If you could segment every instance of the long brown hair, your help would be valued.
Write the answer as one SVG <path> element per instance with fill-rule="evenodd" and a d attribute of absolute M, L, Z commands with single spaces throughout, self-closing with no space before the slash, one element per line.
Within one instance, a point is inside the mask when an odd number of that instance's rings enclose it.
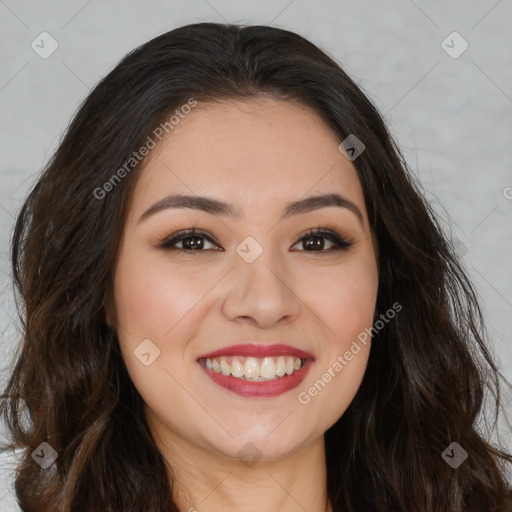
<path fill-rule="evenodd" d="M 361 182 L 373 236 L 378 240 L 379 278 L 377 309 L 382 312 L 398 301 L 404 310 L 374 335 L 367 368 L 362 384 L 349 408 L 325 434 L 328 494 L 335 512 L 463 512 L 510 512 L 512 504 L 505 468 L 512 456 L 487 441 L 478 426 L 487 390 L 494 392 L 497 416 L 500 405 L 500 373 L 486 345 L 487 337 L 475 290 L 376 108 L 338 64 L 310 42 L 291 32 L 271 27 L 199 23 L 178 28 L 153 39 L 130 53 L 95 87 L 78 110 L 55 153 L 30 192 L 17 217 L 12 242 L 12 265 L 23 332 L 20 348 L 0 406 L 11 440 L 4 448 L 22 450 L 15 480 L 16 495 L 23 512 L 160 512 L 175 511 L 169 470 L 151 435 L 143 413 L 142 400 L 129 377 L 120 353 L 115 329 L 105 323 L 105 308 L 112 297 L 113 272 L 127 208 L 136 180 L 148 159 L 125 165 L 175 110 L 193 98 L 200 102 L 267 95 L 311 106 L 342 140 L 354 133 L 367 149 L 353 162 Z M 443 459 L 442 454 L 455 441 L 469 456 L 456 470 Z M 34 461 L 33 452 L 48 449 L 46 442 L 58 456 L 46 469 Z"/>

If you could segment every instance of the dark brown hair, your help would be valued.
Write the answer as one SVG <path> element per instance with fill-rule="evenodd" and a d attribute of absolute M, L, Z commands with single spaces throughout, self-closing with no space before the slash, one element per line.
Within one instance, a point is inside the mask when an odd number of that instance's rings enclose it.
<path fill-rule="evenodd" d="M 512 504 L 505 471 L 512 457 L 486 440 L 479 426 L 486 390 L 492 390 L 498 416 L 501 375 L 487 347 L 485 328 L 475 291 L 376 108 L 336 62 L 310 42 L 291 32 L 271 27 L 199 23 L 178 28 L 153 39 L 130 53 L 95 87 L 78 110 L 55 153 L 34 186 L 17 217 L 12 243 L 12 265 L 23 332 L 21 343 L 0 407 L 12 442 L 4 448 L 22 450 L 15 480 L 16 496 L 23 512 L 173 512 L 170 471 L 151 436 L 143 413 L 142 400 L 126 372 L 115 330 L 105 323 L 105 307 L 112 297 L 113 273 L 130 195 L 147 159 L 123 174 L 106 193 L 98 192 L 176 109 L 193 98 L 200 102 L 248 98 L 267 95 L 311 106 L 342 140 L 354 133 L 367 149 L 353 162 L 361 182 L 373 236 L 378 240 L 379 278 L 377 309 L 383 313 L 397 301 L 404 310 L 374 336 L 366 372 L 356 396 L 345 413 L 325 434 L 328 494 L 335 511 L 354 512 L 510 512 Z M 53 465 L 45 469 L 34 462 L 31 453 L 45 441 L 59 454 Z M 440 455 L 454 441 L 467 451 L 468 459 L 455 470 Z"/>

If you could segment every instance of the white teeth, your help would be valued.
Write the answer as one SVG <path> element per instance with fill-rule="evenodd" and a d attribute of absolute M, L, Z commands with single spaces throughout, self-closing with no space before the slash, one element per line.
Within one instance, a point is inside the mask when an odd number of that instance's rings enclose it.
<path fill-rule="evenodd" d="M 276 374 L 276 365 L 273 359 L 269 357 L 266 357 L 261 365 L 260 371 L 261 373 L 261 377 L 268 379 L 272 379 L 275 378 Z M 298 360 L 299 364 L 299 369 L 300 367 L 300 360 Z"/>
<path fill-rule="evenodd" d="M 294 369 L 294 362 L 293 358 L 287 358 L 286 363 L 286 372 L 289 376 L 290 375 L 293 373 Z"/>
<path fill-rule="evenodd" d="M 231 374 L 235 377 L 241 378 L 244 374 L 244 367 L 238 359 L 234 358 L 233 359 L 231 366 Z"/>
<path fill-rule="evenodd" d="M 230 375 L 231 371 L 231 369 L 230 365 L 225 361 L 227 360 L 221 360 L 221 371 L 223 375 Z"/>
<path fill-rule="evenodd" d="M 206 368 L 215 372 L 228 376 L 228 375 L 245 380 L 258 381 L 273 380 L 284 376 L 289 375 L 302 368 L 303 362 L 300 358 L 291 356 L 284 356 L 259 358 L 238 356 L 228 357 L 223 356 L 215 358 L 206 358 L 205 363 Z"/>
<path fill-rule="evenodd" d="M 245 362 L 244 367 L 244 376 L 248 379 L 254 379 L 260 377 L 260 366 L 255 358 L 251 357 L 248 357 Z"/>
<path fill-rule="evenodd" d="M 280 377 L 284 376 L 286 372 L 286 361 L 284 356 L 279 356 L 277 360 L 276 367 L 276 374 L 279 378 Z"/>

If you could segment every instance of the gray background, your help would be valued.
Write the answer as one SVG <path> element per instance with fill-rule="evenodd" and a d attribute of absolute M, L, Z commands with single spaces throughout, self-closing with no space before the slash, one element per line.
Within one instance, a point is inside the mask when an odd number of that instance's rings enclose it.
<path fill-rule="evenodd" d="M 0 68 L 0 237 L 2 250 L 0 262 L 2 387 L 9 372 L 9 363 L 17 343 L 8 258 L 8 245 L 14 217 L 30 185 L 53 152 L 74 111 L 92 87 L 132 48 L 174 27 L 198 21 L 225 21 L 252 24 L 270 24 L 297 32 L 319 45 L 343 65 L 381 110 L 447 231 L 451 232 L 481 298 L 495 355 L 506 377 L 512 378 L 512 335 L 509 321 L 512 316 L 512 198 L 512 167 L 511 134 L 512 122 L 512 0 L 433 1 L 391 0 L 386 1 L 282 0 L 241 2 L 234 0 L 149 0 L 144 2 L 112 0 L 0 0 L 1 63 Z M 12 461 L 4 458 L 0 475 L 0 512 L 17 510 L 10 486 Z M 58 42 L 58 48 L 47 60 L 40 57 L 30 45 L 45 30 Z M 463 48 L 461 40 L 449 35 L 456 30 L 470 46 L 456 59 L 445 51 L 456 52 Z M 506 392 L 507 411 L 511 411 L 512 397 Z M 504 430 L 504 437 L 510 441 L 510 433 Z"/>

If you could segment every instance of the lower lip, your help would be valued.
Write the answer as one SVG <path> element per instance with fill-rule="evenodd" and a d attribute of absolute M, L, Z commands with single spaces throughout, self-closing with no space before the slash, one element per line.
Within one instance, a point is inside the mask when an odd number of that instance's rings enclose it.
<path fill-rule="evenodd" d="M 203 364 L 199 363 L 204 372 L 217 384 L 240 396 L 249 397 L 258 397 L 265 398 L 278 396 L 300 385 L 306 376 L 313 362 L 313 359 L 306 359 L 302 368 L 292 374 L 281 377 L 274 380 L 253 382 L 240 379 L 230 375 L 228 376 L 207 369 Z"/>

